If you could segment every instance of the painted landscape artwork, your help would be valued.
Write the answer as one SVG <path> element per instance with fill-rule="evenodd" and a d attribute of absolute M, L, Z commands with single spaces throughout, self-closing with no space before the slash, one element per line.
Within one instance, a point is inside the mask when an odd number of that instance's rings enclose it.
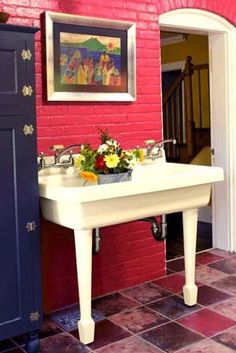
<path fill-rule="evenodd" d="M 87 34 L 60 32 L 60 84 L 75 85 L 73 84 L 91 86 L 121 86 L 121 39 L 117 37 L 111 37 Z"/>

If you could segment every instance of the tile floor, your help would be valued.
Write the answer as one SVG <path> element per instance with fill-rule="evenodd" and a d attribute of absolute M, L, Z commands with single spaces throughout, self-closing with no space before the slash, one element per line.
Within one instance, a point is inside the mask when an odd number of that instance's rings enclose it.
<path fill-rule="evenodd" d="M 162 278 L 98 298 L 93 300 L 93 309 L 96 313 L 96 335 L 94 343 L 85 346 L 79 342 L 77 330 L 67 331 L 49 317 L 45 318 L 44 326 L 40 332 L 41 353 L 159 353 L 164 352 L 171 353 L 175 352 L 182 353 L 231 353 L 236 351 L 236 254 L 231 254 L 214 249 L 197 254 L 196 279 L 199 287 L 198 304 L 193 307 L 188 307 L 183 304 L 182 290 L 184 269 L 183 259 L 176 259 L 167 263 L 168 275 Z M 17 353 L 24 352 L 25 337 L 22 336 L 0 342 L 0 352 Z M 73 312 L 76 307 L 69 308 Z"/>

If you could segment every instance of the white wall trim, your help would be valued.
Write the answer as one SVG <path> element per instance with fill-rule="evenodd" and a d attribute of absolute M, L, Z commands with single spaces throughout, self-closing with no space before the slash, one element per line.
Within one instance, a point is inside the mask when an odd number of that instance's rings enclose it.
<path fill-rule="evenodd" d="M 236 91 L 236 76 L 235 72 L 236 54 L 236 31 L 235 27 L 223 18 L 210 12 L 196 9 L 178 9 L 160 15 L 159 22 L 162 31 L 163 30 L 209 35 L 209 57 L 211 105 L 212 146 L 215 150 L 214 165 L 224 168 L 225 178 L 224 182 L 216 183 L 213 188 L 213 245 L 218 248 L 231 251 L 236 251 L 236 143 L 236 108 L 234 95 Z"/>

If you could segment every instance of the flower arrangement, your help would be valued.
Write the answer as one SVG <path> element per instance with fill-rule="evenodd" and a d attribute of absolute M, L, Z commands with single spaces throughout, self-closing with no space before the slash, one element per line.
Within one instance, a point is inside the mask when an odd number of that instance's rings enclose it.
<path fill-rule="evenodd" d="M 112 138 L 109 134 L 107 130 L 103 131 L 104 130 L 99 129 L 101 136 L 101 144 L 97 149 L 93 149 L 89 143 L 84 143 L 81 147 L 80 155 L 75 159 L 75 166 L 78 170 L 81 178 L 88 181 L 96 182 L 98 178 L 98 174 L 113 174 L 131 171 L 138 163 L 142 161 L 144 157 L 143 150 L 138 148 L 131 150 L 123 150 L 118 142 Z"/>

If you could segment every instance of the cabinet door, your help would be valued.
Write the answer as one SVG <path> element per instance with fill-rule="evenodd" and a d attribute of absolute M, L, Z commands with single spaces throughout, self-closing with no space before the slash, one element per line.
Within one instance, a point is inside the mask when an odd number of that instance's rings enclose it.
<path fill-rule="evenodd" d="M 0 116 L 0 224 L 0 328 L 0 339 L 30 331 L 38 328 L 41 322 L 41 318 L 39 317 L 41 300 L 40 283 L 39 249 L 38 214 L 38 190 L 36 160 L 36 135 L 35 131 L 32 135 L 25 134 L 24 127 L 28 120 L 26 116 Z"/>
<path fill-rule="evenodd" d="M 0 105 L 11 106 L 12 109 L 16 105 L 23 104 L 24 102 L 23 87 L 28 85 L 27 80 L 27 61 L 24 60 L 21 54 L 26 46 L 26 40 L 20 40 L 12 39 L 12 33 L 10 39 L 6 33 L 3 40 L 2 35 L 5 33 L 0 33 L 0 98 Z"/>

